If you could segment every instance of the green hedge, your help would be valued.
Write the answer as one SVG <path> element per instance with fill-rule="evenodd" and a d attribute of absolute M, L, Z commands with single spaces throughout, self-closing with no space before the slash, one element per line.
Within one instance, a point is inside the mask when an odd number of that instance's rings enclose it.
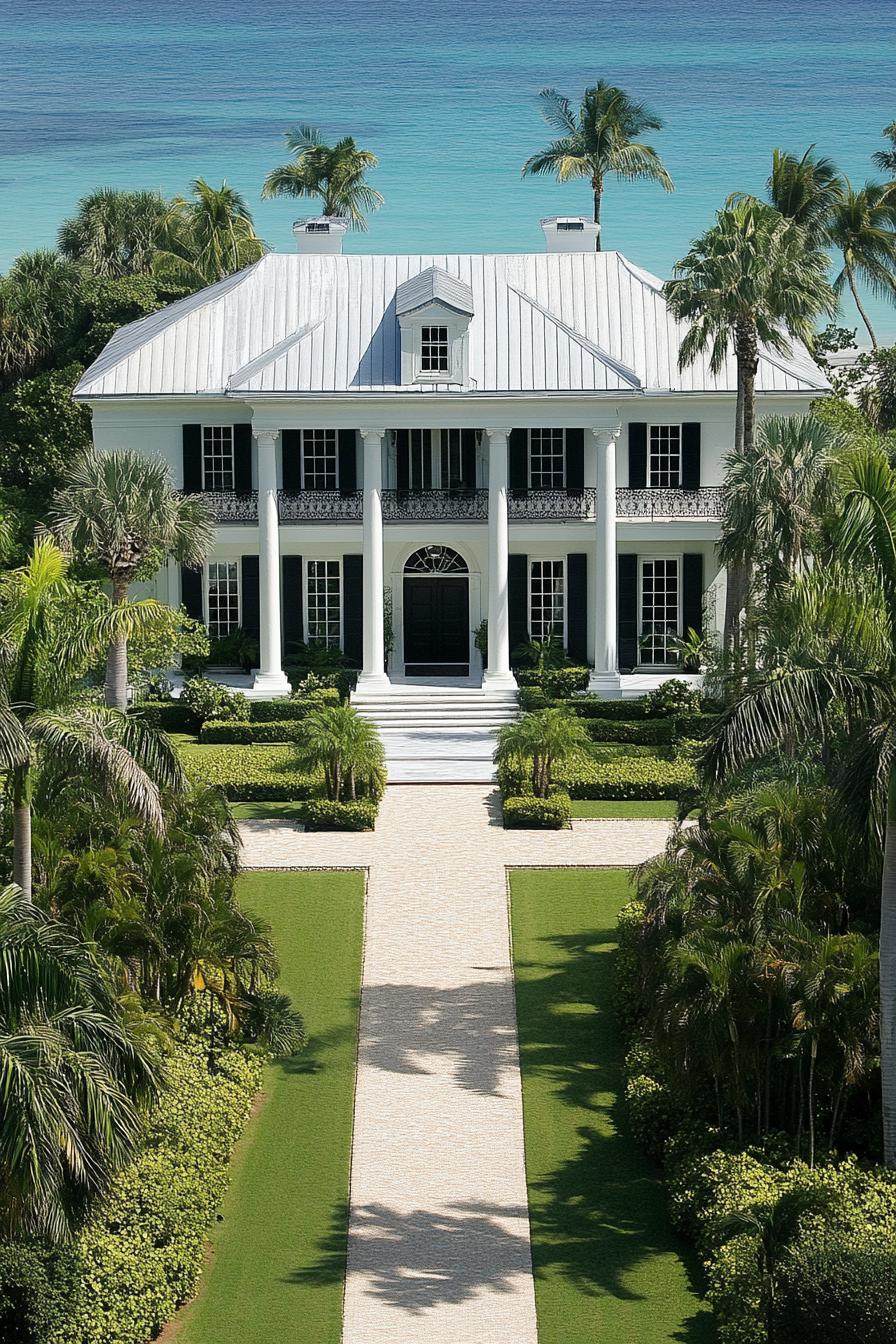
<path fill-rule="evenodd" d="M 211 721 L 204 724 L 199 734 L 199 741 L 203 744 L 233 744 L 250 745 L 295 742 L 302 731 L 301 719 L 297 717 L 284 720 L 272 720 L 260 722 L 250 722 L 233 720 Z"/>
<path fill-rule="evenodd" d="M 284 698 L 273 700 L 251 700 L 249 704 L 249 719 L 255 723 L 280 722 L 300 720 L 305 718 L 312 709 L 318 708 L 323 704 L 339 703 L 340 698 L 338 689 L 332 688 L 322 688 L 305 698 Z"/>
<path fill-rule="evenodd" d="M 531 668 L 519 669 L 516 674 L 519 686 L 527 688 L 541 688 L 548 697 L 566 700 L 587 688 L 591 670 L 587 665 L 570 665 L 541 671 Z"/>
<path fill-rule="evenodd" d="M 593 742 L 651 745 L 670 745 L 685 739 L 701 739 L 706 736 L 713 721 L 713 716 L 700 714 L 676 718 L 589 719 L 585 725 Z"/>
<path fill-rule="evenodd" d="M 174 700 L 143 702 L 134 706 L 131 712 L 135 715 L 139 715 L 150 727 L 170 733 L 198 733 L 200 725 L 199 719 L 188 707 L 178 699 Z"/>
<path fill-rule="evenodd" d="M 368 800 L 360 800 L 340 802 L 323 799 L 314 799 L 305 803 L 302 812 L 305 828 L 310 831 L 370 831 L 374 829 L 377 815 L 377 804 Z"/>
<path fill-rule="evenodd" d="M 570 797 L 564 793 L 557 793 L 545 799 L 535 797 L 531 795 L 510 797 L 503 799 L 503 815 L 505 828 L 545 829 L 561 829 L 569 823 L 571 812 Z"/>
<path fill-rule="evenodd" d="M 219 786 L 230 801 L 303 801 L 318 792 L 320 781 L 295 769 L 294 750 L 289 746 L 242 746 L 238 745 L 200 746 L 189 745 L 181 748 L 181 756 L 190 781 L 198 785 Z"/>
<path fill-rule="evenodd" d="M 896 1251 L 853 1247 L 846 1238 L 829 1237 L 820 1245 L 807 1247 L 788 1257 L 776 1298 L 775 1338 L 793 1344 L 881 1344 L 892 1344 L 896 1330 Z"/>
<path fill-rule="evenodd" d="M 609 761 L 602 761 L 578 755 L 555 771 L 555 784 L 566 789 L 572 799 L 645 800 L 677 800 L 683 793 L 696 787 L 696 774 L 692 764 L 684 760 L 664 760 L 654 757 L 628 756 Z"/>

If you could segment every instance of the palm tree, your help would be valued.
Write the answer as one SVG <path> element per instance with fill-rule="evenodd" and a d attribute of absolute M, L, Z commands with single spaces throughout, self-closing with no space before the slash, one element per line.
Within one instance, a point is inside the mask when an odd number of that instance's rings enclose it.
<path fill-rule="evenodd" d="M 78 308 L 80 274 L 73 264 L 51 251 L 38 250 L 18 256 L 6 276 L 0 277 L 0 388 L 13 380 L 33 374 L 55 347 L 63 333 L 69 328 Z"/>
<path fill-rule="evenodd" d="M 163 825 L 158 785 L 182 788 L 183 774 L 177 755 L 167 739 L 134 718 L 77 704 L 76 695 L 80 680 L 98 652 L 119 638 L 151 629 L 158 604 L 148 601 L 119 607 L 69 581 L 67 559 L 49 537 L 39 539 L 25 567 L 5 574 L 0 581 L 0 678 L 0 768 L 4 769 L 13 812 L 13 873 L 16 883 L 30 898 L 32 877 L 31 815 L 35 763 L 45 754 L 59 767 L 88 781 L 91 789 L 124 794 L 133 812 L 158 830 Z"/>
<path fill-rule="evenodd" d="M 166 216 L 164 233 L 153 261 L 154 273 L 169 282 L 197 289 L 213 284 L 259 260 L 267 250 L 266 244 L 256 235 L 251 214 L 243 196 L 224 181 L 217 190 L 200 177 L 192 182 L 193 200 L 175 197 Z"/>
<path fill-rule="evenodd" d="M 882 134 L 890 143 L 890 147 L 886 149 L 877 151 L 871 156 L 875 165 L 888 175 L 889 180 L 887 184 L 888 195 L 896 195 L 896 120 L 884 128 Z"/>
<path fill-rule="evenodd" d="M 142 1113 L 158 1092 L 162 1076 L 154 1056 L 124 1020 L 123 1014 L 87 947 L 34 907 L 16 886 L 0 890 L 0 948 L 3 952 L 0 979 L 0 1148 L 0 1228 L 4 1237 L 40 1237 L 56 1242 L 64 1240 L 90 1200 L 105 1190 L 113 1173 L 132 1156 L 142 1135 Z"/>
<path fill-rule="evenodd" d="M 356 798 L 360 789 L 372 794 L 380 788 L 383 775 L 384 757 L 382 743 L 375 726 L 361 716 L 348 704 L 322 706 L 312 711 L 301 723 L 301 735 L 296 746 L 298 767 L 313 772 L 323 771 L 327 798 L 336 802 Z"/>
<path fill-rule="evenodd" d="M 562 137 L 550 143 L 546 149 L 531 156 L 522 167 L 523 175 L 555 175 L 561 184 L 580 177 L 588 179 L 592 189 L 594 222 L 600 225 L 602 198 L 607 174 L 614 174 L 625 181 L 646 180 L 658 182 L 668 193 L 673 190 L 672 180 L 655 149 L 638 139 L 647 131 L 660 130 L 664 122 L 644 104 L 631 98 L 626 92 L 604 80 L 599 80 L 596 85 L 585 90 L 578 112 L 574 111 L 569 99 L 552 88 L 541 90 L 540 97 L 544 121 Z M 601 237 L 598 231 L 596 246 L 600 251 Z"/>
<path fill-rule="evenodd" d="M 772 171 L 767 183 L 768 200 L 783 216 L 801 226 L 816 245 L 827 242 L 831 215 L 834 208 L 843 198 L 844 184 L 833 161 L 826 157 L 815 155 L 815 146 L 811 145 L 800 158 L 779 149 L 773 151 Z"/>
<path fill-rule="evenodd" d="M 347 219 L 352 229 L 367 230 L 366 213 L 377 210 L 383 203 L 383 196 L 366 182 L 365 173 L 378 165 L 378 157 L 370 151 L 359 149 L 352 137 L 345 137 L 332 146 L 325 144 L 318 129 L 305 124 L 287 132 L 285 137 L 287 146 L 295 161 L 275 168 L 264 181 L 262 199 L 284 196 L 321 199 L 323 215 Z"/>
<path fill-rule="evenodd" d="M 554 769 L 575 753 L 589 750 L 590 739 L 583 721 L 560 707 L 524 714 L 520 719 L 501 728 L 498 734 L 495 762 L 499 765 L 531 764 L 531 782 L 533 794 L 537 797 L 546 798 L 550 794 Z"/>
<path fill-rule="evenodd" d="M 64 256 L 81 264 L 95 277 L 113 278 L 152 272 L 154 254 L 162 241 L 169 207 L 160 193 L 151 191 L 125 191 L 103 187 L 80 199 L 77 215 L 62 222 L 58 232 L 58 246 Z"/>
<path fill-rule="evenodd" d="M 844 178 L 844 189 L 841 199 L 833 205 L 829 228 L 829 241 L 842 255 L 842 267 L 834 281 L 834 289 L 839 295 L 848 286 L 863 322 L 868 331 L 873 350 L 878 346 L 876 335 L 858 293 L 858 282 L 862 280 L 874 296 L 896 300 L 896 203 L 888 186 L 869 182 L 857 191 Z"/>
<path fill-rule="evenodd" d="M 674 266 L 674 278 L 664 285 L 664 295 L 673 316 L 691 323 L 680 345 L 679 364 L 684 368 L 709 349 L 711 371 L 720 373 L 733 346 L 737 371 L 737 401 L 734 452 L 747 458 L 754 454 L 755 380 L 761 346 L 787 354 L 794 338 L 810 344 L 819 315 L 836 311 L 836 300 L 827 279 L 828 258 L 799 225 L 784 219 L 773 207 L 747 197 L 718 212 L 715 225 L 693 243 L 690 252 Z M 747 600 L 747 576 L 743 564 L 734 563 L 729 570 L 725 620 L 725 641 L 729 648 L 737 644 L 741 612 Z"/>
<path fill-rule="evenodd" d="M 183 496 L 173 488 L 168 465 L 160 458 L 151 459 L 130 450 L 99 453 L 93 450 L 69 467 L 52 501 L 49 526 L 62 541 L 100 567 L 111 583 L 113 603 L 118 607 L 127 604 L 130 586 L 138 576 L 149 577 L 168 556 L 195 569 L 202 565 L 214 539 L 214 525 L 206 506 L 199 496 Z M 126 635 L 122 634 L 108 646 L 105 703 L 124 712 L 127 708 L 128 665 Z"/>

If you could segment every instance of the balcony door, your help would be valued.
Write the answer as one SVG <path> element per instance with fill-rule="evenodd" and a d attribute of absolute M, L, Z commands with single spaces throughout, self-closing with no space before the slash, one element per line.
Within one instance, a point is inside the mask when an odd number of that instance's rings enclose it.
<path fill-rule="evenodd" d="M 466 677 L 469 673 L 471 628 L 470 622 L 469 574 L 463 558 L 449 548 L 435 545 L 421 548 L 407 560 L 403 578 L 403 650 L 405 675 L 409 677 Z"/>

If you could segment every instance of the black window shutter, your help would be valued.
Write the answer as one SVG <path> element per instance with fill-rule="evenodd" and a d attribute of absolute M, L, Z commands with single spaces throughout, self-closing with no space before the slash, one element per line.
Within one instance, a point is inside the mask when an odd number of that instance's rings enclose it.
<path fill-rule="evenodd" d="M 181 566 L 181 603 L 190 617 L 200 622 L 204 622 L 203 595 L 203 571 Z"/>
<path fill-rule="evenodd" d="M 636 554 L 624 553 L 618 555 L 618 583 L 617 606 L 618 628 L 618 657 L 620 669 L 634 669 L 638 663 L 638 558 Z"/>
<path fill-rule="evenodd" d="M 252 438 L 252 430 L 250 422 L 233 425 L 234 467 L 234 488 L 237 493 L 250 493 L 252 489 L 252 468 L 251 464 Z"/>
<path fill-rule="evenodd" d="M 528 429 L 512 429 L 509 437 L 508 448 L 508 484 L 511 489 L 517 491 L 526 491 L 528 487 Z"/>
<path fill-rule="evenodd" d="M 352 429 L 339 429 L 338 434 L 338 478 L 339 488 L 342 493 L 354 493 L 357 488 L 356 431 Z"/>
<path fill-rule="evenodd" d="M 183 461 L 183 490 L 188 493 L 196 493 L 201 491 L 203 487 L 202 474 L 202 426 L 198 424 L 183 424 L 182 429 Z"/>
<path fill-rule="evenodd" d="M 566 487 L 569 492 L 580 493 L 584 488 L 584 430 L 580 428 L 566 429 Z"/>
<path fill-rule="evenodd" d="M 701 422 L 688 422 L 681 425 L 681 488 L 688 490 L 700 489 L 701 479 Z"/>
<path fill-rule="evenodd" d="M 528 580 L 529 570 L 528 556 L 513 553 L 508 556 L 508 610 L 510 651 L 512 659 L 517 648 L 529 642 Z"/>
<path fill-rule="evenodd" d="M 241 627 L 245 634 L 254 639 L 258 639 L 260 635 L 259 556 L 257 555 L 243 555 L 241 560 L 242 614 Z"/>
<path fill-rule="evenodd" d="M 628 427 L 629 488 L 645 488 L 647 484 L 647 424 L 642 422 L 632 422 Z"/>
<path fill-rule="evenodd" d="M 682 563 L 682 610 L 683 632 L 686 636 L 688 629 L 693 629 L 699 634 L 703 634 L 703 553 L 684 553 Z"/>
<path fill-rule="evenodd" d="M 301 490 L 301 431 L 297 429 L 289 429 L 281 431 L 282 455 L 282 487 L 284 492 L 288 494 L 298 494 Z"/>
<path fill-rule="evenodd" d="M 407 429 L 396 430 L 396 450 L 397 488 L 405 491 L 409 489 L 410 479 L 410 449 L 409 444 L 410 434 Z"/>
<path fill-rule="evenodd" d="M 567 615 L 566 642 L 568 656 L 575 662 L 584 664 L 588 661 L 587 638 L 587 553 L 568 553 L 567 558 L 566 577 L 567 583 L 566 606 Z"/>
<path fill-rule="evenodd" d="M 302 557 L 298 555 L 283 555 L 282 561 L 283 648 L 285 656 L 289 657 L 297 652 L 296 646 L 302 642 L 304 637 L 303 608 Z"/>
<path fill-rule="evenodd" d="M 344 554 L 343 559 L 343 651 L 345 658 L 352 664 L 359 667 L 363 664 L 363 556 L 359 554 Z"/>
<path fill-rule="evenodd" d="M 477 434 L 475 429 L 461 429 L 461 459 L 462 481 L 464 487 L 471 490 L 476 488 L 476 450 Z"/>

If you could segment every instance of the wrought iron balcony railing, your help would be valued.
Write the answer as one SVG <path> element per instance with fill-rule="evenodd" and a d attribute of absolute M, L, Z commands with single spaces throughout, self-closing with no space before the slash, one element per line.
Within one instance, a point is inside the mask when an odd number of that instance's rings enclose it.
<path fill-rule="evenodd" d="M 279 517 L 281 523 L 299 522 L 303 523 L 355 521 L 361 521 L 363 514 L 363 497 L 361 491 L 315 490 L 307 490 L 294 494 L 279 492 Z"/>
<path fill-rule="evenodd" d="M 617 519 L 655 519 L 682 518 L 713 521 L 720 519 L 722 511 L 722 487 L 713 486 L 690 490 L 670 488 L 617 489 Z"/>
<path fill-rule="evenodd" d="M 385 522 L 410 521 L 485 521 L 488 515 L 488 490 L 445 490 L 433 489 L 429 490 L 385 490 L 382 495 L 383 517 Z"/>
<path fill-rule="evenodd" d="M 257 491 L 247 492 L 223 491 L 203 491 L 199 497 L 208 508 L 214 520 L 219 523 L 256 523 L 258 516 L 258 498 Z"/>
<path fill-rule="evenodd" d="M 514 490 L 510 492 L 508 509 L 510 521 L 586 521 L 594 518 L 596 490 L 593 486 L 578 490 L 555 489 L 549 490 Z"/>

